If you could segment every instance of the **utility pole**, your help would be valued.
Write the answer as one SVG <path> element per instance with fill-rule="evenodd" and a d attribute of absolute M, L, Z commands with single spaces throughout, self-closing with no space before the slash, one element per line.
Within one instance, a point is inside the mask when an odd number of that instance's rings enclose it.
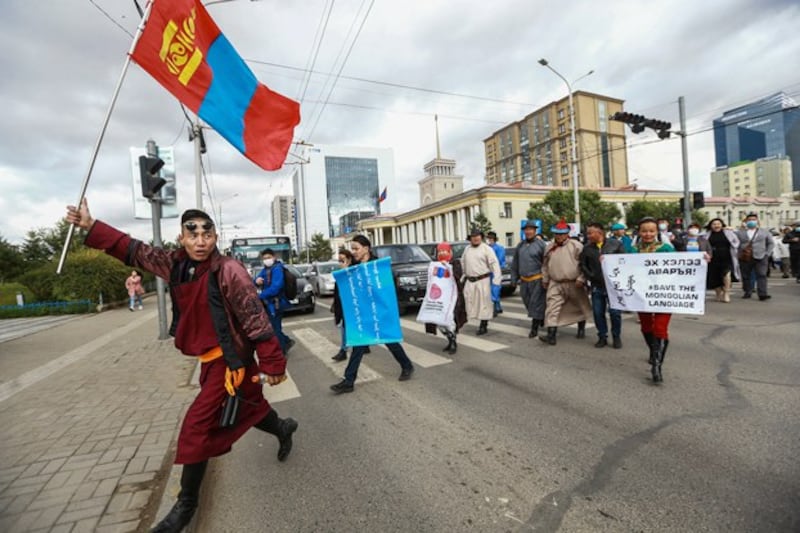
<path fill-rule="evenodd" d="M 195 198 L 196 208 L 201 210 L 203 209 L 202 196 L 202 166 L 201 155 L 206 152 L 206 146 L 202 130 L 202 126 L 198 116 L 197 122 L 191 125 L 189 133 L 189 140 L 194 142 L 195 160 Z"/>
<path fill-rule="evenodd" d="M 692 204 L 689 180 L 687 141 L 685 106 L 684 97 L 680 96 L 678 100 L 679 107 L 680 129 L 678 134 L 681 138 L 682 160 L 683 179 L 684 211 L 684 228 L 687 228 L 691 224 Z"/>
<path fill-rule="evenodd" d="M 159 340 L 163 340 L 168 338 L 166 314 L 166 295 L 164 279 L 156 277 L 157 296 L 159 331 Z M 153 238 L 154 246 L 161 248 L 163 244 L 161 236 L 161 214 L 162 208 L 160 192 L 149 199 L 151 206 Z M 146 144 L 146 149 L 148 157 L 158 158 L 158 147 L 154 140 L 148 140 Z"/>

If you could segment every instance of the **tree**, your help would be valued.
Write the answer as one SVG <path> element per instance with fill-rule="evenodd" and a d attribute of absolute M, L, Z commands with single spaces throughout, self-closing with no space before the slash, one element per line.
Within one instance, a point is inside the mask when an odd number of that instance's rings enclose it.
<path fill-rule="evenodd" d="M 318 232 L 312 235 L 308 248 L 309 261 L 330 261 L 333 254 L 331 248 L 330 240 L 324 238 L 323 234 Z M 303 260 L 306 256 L 306 250 L 303 250 L 300 256 Z"/>
<path fill-rule="evenodd" d="M 8 282 L 14 279 L 25 270 L 25 261 L 18 247 L 10 243 L 0 236 L 0 283 Z"/>
<path fill-rule="evenodd" d="M 472 221 L 471 225 L 471 229 L 477 228 L 478 229 L 485 234 L 493 229 L 490 221 L 488 219 L 483 213 L 479 211 Z"/>
<path fill-rule="evenodd" d="M 637 200 L 626 207 L 625 212 L 625 216 L 629 226 L 633 226 L 641 219 L 648 216 L 658 219 L 662 218 L 672 222 L 679 218 L 683 218 L 683 213 L 678 202 L 673 201 L 665 202 L 661 202 L 642 200 Z M 701 225 L 705 225 L 708 220 L 708 215 L 701 211 L 697 210 L 692 210 L 692 220 Z"/>
<path fill-rule="evenodd" d="M 26 262 L 31 266 L 37 266 L 45 263 L 60 255 L 70 226 L 63 218 L 52 228 L 40 228 L 28 231 L 21 247 L 21 252 Z M 76 228 L 70 242 L 69 253 L 85 248 L 83 242 L 87 231 Z"/>
<path fill-rule="evenodd" d="M 549 228 L 556 223 L 562 217 L 568 222 L 573 221 L 575 217 L 574 202 L 574 192 L 566 190 L 555 190 L 548 193 L 539 205 L 531 207 L 527 213 L 529 219 L 542 219 L 543 230 L 549 234 Z M 587 190 L 580 190 L 579 195 L 579 203 L 582 223 L 598 222 L 607 226 L 621 218 L 621 212 L 615 204 L 603 201 L 597 191 Z"/>

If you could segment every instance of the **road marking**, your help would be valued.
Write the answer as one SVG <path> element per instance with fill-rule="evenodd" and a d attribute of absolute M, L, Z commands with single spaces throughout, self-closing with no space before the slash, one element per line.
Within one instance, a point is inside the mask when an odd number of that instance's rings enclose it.
<path fill-rule="evenodd" d="M 476 349 L 483 352 L 490 352 L 507 349 L 507 345 L 471 336 L 459 335 L 457 339 L 458 344 Z M 418 333 L 425 333 L 425 325 L 408 319 L 401 319 L 401 323 L 402 327 Z M 444 337 L 440 337 L 439 338 L 444 339 Z"/>
<path fill-rule="evenodd" d="M 305 347 L 309 351 L 319 359 L 337 376 L 342 377 L 346 363 L 344 362 L 337 363 L 331 359 L 332 355 L 338 352 L 339 346 L 332 343 L 311 328 L 303 328 L 293 331 L 294 335 Z M 366 382 L 381 379 L 381 375 L 376 372 L 362 362 L 358 371 L 358 382 Z"/>
<path fill-rule="evenodd" d="M 438 355 L 416 346 L 405 342 L 403 344 L 404 349 L 409 357 L 415 365 L 425 368 L 451 363 L 451 359 Z M 388 348 L 382 345 L 379 345 L 383 348 L 388 352 Z"/>
<path fill-rule="evenodd" d="M 156 317 L 158 311 L 154 310 L 142 314 L 124 326 L 103 335 L 94 340 L 74 349 L 44 365 L 36 368 L 0 385 L 0 402 L 52 375 L 69 365 L 76 362 L 122 336 L 137 328 Z"/>
<path fill-rule="evenodd" d="M 66 322 L 82 317 L 82 315 L 61 315 L 59 316 L 53 316 L 37 318 L 4 319 L 2 322 L 2 332 L 0 332 L 0 343 L 8 341 L 35 333 L 42 330 L 51 328 Z"/>
<path fill-rule="evenodd" d="M 286 372 L 287 379 L 283 382 L 275 386 L 263 385 L 263 396 L 267 399 L 270 405 L 302 396 L 296 384 L 292 378 L 290 372 Z"/>
<path fill-rule="evenodd" d="M 284 328 L 301 326 L 307 324 L 322 322 L 327 321 L 333 322 L 333 317 L 322 317 L 324 318 L 307 319 L 303 319 L 292 321 L 288 321 L 284 320 L 282 324 Z"/>

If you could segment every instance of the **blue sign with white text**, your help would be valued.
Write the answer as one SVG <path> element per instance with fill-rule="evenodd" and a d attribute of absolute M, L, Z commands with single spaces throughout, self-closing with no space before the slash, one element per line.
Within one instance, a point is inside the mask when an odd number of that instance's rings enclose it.
<path fill-rule="evenodd" d="M 333 272 L 343 310 L 345 326 L 345 339 L 347 347 L 402 342 L 402 335 L 397 298 L 391 267 L 391 258 L 382 258 Z"/>

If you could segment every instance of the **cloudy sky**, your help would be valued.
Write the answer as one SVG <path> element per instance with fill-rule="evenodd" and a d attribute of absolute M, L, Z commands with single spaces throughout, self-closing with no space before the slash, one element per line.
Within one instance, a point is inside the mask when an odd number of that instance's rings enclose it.
<path fill-rule="evenodd" d="M 312 143 L 386 147 L 394 149 L 396 182 L 390 189 L 386 212 L 416 208 L 423 165 L 435 155 L 433 116 L 438 112 L 443 156 L 455 159 L 468 187 L 479 185 L 484 177 L 483 139 L 504 125 L 566 94 L 565 84 L 536 61 L 543 56 L 570 81 L 593 69 L 594 73 L 574 87 L 624 99 L 626 110 L 678 123 L 677 97 L 685 95 L 688 119 L 691 188 L 709 190 L 708 175 L 714 164 L 710 122 L 724 110 L 782 90 L 800 100 L 800 4 L 795 0 L 674 0 L 665 2 L 566 0 L 559 2 L 537 0 L 335 0 L 301 107 L 303 119 L 294 136 Z M 0 5 L 0 100 L 4 106 L 0 121 L 0 237 L 20 244 L 28 230 L 55 225 L 67 204 L 76 202 L 95 142 L 138 21 L 133 0 L 1 0 Z M 128 72 L 86 192 L 94 215 L 142 238 L 150 238 L 150 222 L 134 220 L 129 147 L 142 146 L 149 137 L 176 150 L 179 210 L 195 206 L 193 151 L 182 110 L 174 98 L 133 63 Z M 319 29 L 332 0 L 235 0 L 210 4 L 208 11 L 260 80 L 274 90 L 300 100 Z M 214 133 L 207 133 L 208 152 L 204 207 L 222 211 L 226 236 L 270 231 L 269 202 L 274 195 L 291 193 L 287 170 L 264 173 Z M 645 144 L 654 134 L 629 135 L 629 174 L 641 187 L 682 189 L 680 140 Z M 323 110 L 331 84 L 362 22 L 363 27 Z M 165 240 L 178 232 L 173 219 L 163 222 Z"/>

